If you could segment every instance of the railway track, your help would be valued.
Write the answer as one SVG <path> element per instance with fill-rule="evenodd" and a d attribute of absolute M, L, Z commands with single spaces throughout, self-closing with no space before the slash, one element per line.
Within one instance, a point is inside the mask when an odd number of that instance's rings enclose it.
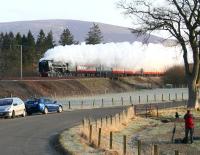
<path fill-rule="evenodd" d="M 38 77 L 34 76 L 36 77 L 23 77 L 22 79 L 19 77 L 12 77 L 4 78 L 0 78 L 0 81 L 55 81 L 60 80 L 58 81 L 63 80 L 67 80 L 78 79 L 82 79 L 89 78 L 87 79 L 92 78 L 99 78 L 97 77 L 76 77 L 72 76 L 66 77 Z"/>

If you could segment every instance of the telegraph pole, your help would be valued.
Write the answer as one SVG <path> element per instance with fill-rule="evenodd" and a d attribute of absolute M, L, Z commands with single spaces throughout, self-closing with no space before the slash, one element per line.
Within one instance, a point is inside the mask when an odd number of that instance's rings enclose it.
<path fill-rule="evenodd" d="M 22 81 L 23 75 L 23 68 L 22 64 L 23 66 L 22 55 L 22 45 L 20 45 L 21 58 L 21 70 L 20 68 L 21 74 L 20 73 L 21 76 L 20 77 Z"/>

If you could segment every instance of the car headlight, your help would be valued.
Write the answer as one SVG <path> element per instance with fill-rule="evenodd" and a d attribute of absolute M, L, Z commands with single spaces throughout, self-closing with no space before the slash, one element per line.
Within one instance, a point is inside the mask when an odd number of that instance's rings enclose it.
<path fill-rule="evenodd" d="M 9 108 L 8 106 L 5 110 L 5 111 L 10 112 L 11 110 L 10 106 Z"/>

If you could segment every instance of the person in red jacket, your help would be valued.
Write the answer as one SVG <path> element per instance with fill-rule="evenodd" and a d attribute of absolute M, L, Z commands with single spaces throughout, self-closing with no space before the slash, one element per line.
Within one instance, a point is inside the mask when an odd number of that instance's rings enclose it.
<path fill-rule="evenodd" d="M 191 143 L 193 143 L 193 139 L 194 127 L 194 118 L 190 111 L 191 110 L 187 110 L 187 112 L 184 116 L 185 124 L 185 140 L 187 144 L 188 142 L 188 135 L 190 131 L 190 139 Z"/>

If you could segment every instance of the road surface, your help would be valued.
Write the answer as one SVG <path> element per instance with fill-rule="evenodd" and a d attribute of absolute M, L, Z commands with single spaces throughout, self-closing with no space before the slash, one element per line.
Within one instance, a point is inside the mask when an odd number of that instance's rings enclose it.
<path fill-rule="evenodd" d="M 46 115 L 42 115 L 38 114 L 39 115 L 28 116 L 24 118 L 6 119 L 0 119 L 0 154 L 5 155 L 57 155 L 59 154 L 52 146 L 51 142 L 60 132 L 77 124 L 81 122 L 81 120 L 85 117 L 99 118 L 109 114 L 109 115 L 117 113 L 123 110 L 123 107 L 116 107 L 114 108 L 104 109 L 104 108 L 89 110 L 80 110 L 68 112 L 58 113 L 54 113 Z"/>

